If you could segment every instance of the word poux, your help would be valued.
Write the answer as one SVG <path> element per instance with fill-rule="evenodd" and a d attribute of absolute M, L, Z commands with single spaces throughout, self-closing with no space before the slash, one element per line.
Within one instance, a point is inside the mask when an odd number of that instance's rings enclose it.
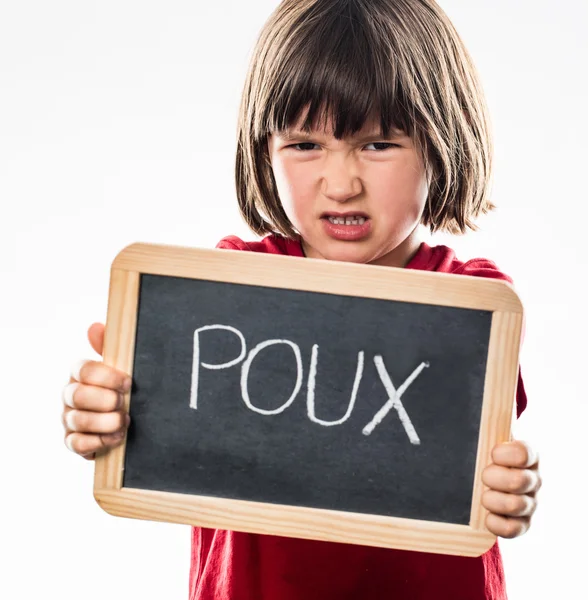
<path fill-rule="evenodd" d="M 201 327 L 194 331 L 192 376 L 191 382 L 190 407 L 197 410 L 199 376 L 200 368 L 215 370 L 227 369 L 241 363 L 240 389 L 243 401 L 250 410 L 263 415 L 274 415 L 285 411 L 295 400 L 302 386 L 303 374 L 302 355 L 298 345 L 288 339 L 269 339 L 258 344 L 248 352 L 244 335 L 236 328 L 226 325 L 215 324 Z M 296 365 L 296 383 L 290 396 L 280 407 L 270 410 L 256 407 L 251 400 L 248 389 L 248 378 L 250 369 L 253 362 L 263 350 L 276 344 L 284 344 L 292 349 Z M 380 378 L 388 395 L 388 399 L 361 432 L 368 436 L 385 417 L 391 409 L 395 409 L 411 443 L 420 445 L 420 440 L 401 401 L 401 397 L 429 363 L 424 361 L 418 366 L 400 387 L 395 388 L 386 369 L 381 355 L 374 355 L 373 360 Z M 356 401 L 357 393 L 363 375 L 364 361 L 364 351 L 358 352 L 356 372 L 349 404 L 346 413 L 338 420 L 328 421 L 318 418 L 315 413 L 315 386 L 319 349 L 316 343 L 312 348 L 310 365 L 307 382 L 307 414 L 310 421 L 325 427 L 340 425 L 350 417 Z M 236 359 L 220 364 L 208 364 L 200 361 L 200 337 L 202 332 L 212 330 L 224 330 L 230 332 L 239 338 L 241 349 Z"/>

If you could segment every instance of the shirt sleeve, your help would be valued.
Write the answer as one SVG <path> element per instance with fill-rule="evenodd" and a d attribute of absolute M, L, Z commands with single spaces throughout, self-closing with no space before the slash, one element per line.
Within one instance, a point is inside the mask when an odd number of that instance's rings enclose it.
<path fill-rule="evenodd" d="M 241 250 L 245 251 L 249 250 L 246 243 L 237 236 L 231 235 L 223 238 L 217 243 L 216 248 L 220 249 Z"/>

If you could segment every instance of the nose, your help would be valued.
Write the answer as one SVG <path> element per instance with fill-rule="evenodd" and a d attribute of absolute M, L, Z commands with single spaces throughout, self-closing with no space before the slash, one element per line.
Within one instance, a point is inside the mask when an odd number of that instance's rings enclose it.
<path fill-rule="evenodd" d="M 351 157 L 333 155 L 325 159 L 325 166 L 323 171 L 322 184 L 322 193 L 328 198 L 337 202 L 343 203 L 359 194 L 362 190 L 362 186 L 354 159 Z"/>

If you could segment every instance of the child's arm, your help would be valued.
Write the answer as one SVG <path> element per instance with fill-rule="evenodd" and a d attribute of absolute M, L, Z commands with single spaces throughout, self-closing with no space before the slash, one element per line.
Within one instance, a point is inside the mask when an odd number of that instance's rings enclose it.
<path fill-rule="evenodd" d="M 486 519 L 486 525 L 489 531 L 498 536 L 506 538 L 513 538 L 523 534 L 528 530 L 532 516 L 536 508 L 536 494 L 542 485 L 538 467 L 539 463 L 537 455 L 526 443 L 519 441 L 512 441 L 496 445 L 492 452 L 492 464 L 486 467 L 482 474 L 482 480 L 490 489 L 484 492 L 482 499 L 483 506 L 490 511 Z"/>
<path fill-rule="evenodd" d="M 129 423 L 128 414 L 122 409 L 123 401 L 123 394 L 129 391 L 131 386 L 131 378 L 126 374 L 100 362 L 94 361 L 85 361 L 74 366 L 69 384 L 64 387 L 62 421 L 65 431 L 65 443 L 69 449 L 89 460 L 93 460 L 97 451 L 113 447 L 121 443 Z M 104 325 L 95 322 L 88 330 L 88 338 L 92 347 L 98 354 L 102 355 L 104 336 Z"/>

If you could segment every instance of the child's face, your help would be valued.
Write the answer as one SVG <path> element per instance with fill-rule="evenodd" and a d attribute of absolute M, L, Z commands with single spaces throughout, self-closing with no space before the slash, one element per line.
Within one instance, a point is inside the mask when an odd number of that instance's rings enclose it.
<path fill-rule="evenodd" d="M 377 120 L 369 121 L 355 137 L 337 141 L 333 136 L 332 120 L 328 122 L 328 130 L 315 129 L 310 137 L 295 133 L 303 119 L 287 132 L 275 132 L 268 137 L 269 154 L 280 199 L 287 216 L 301 236 L 306 257 L 404 267 L 420 244 L 418 229 L 428 193 L 428 182 L 422 161 L 410 138 L 401 133 L 386 139 L 371 134 L 379 129 Z M 288 133 L 293 139 L 286 139 Z"/>

